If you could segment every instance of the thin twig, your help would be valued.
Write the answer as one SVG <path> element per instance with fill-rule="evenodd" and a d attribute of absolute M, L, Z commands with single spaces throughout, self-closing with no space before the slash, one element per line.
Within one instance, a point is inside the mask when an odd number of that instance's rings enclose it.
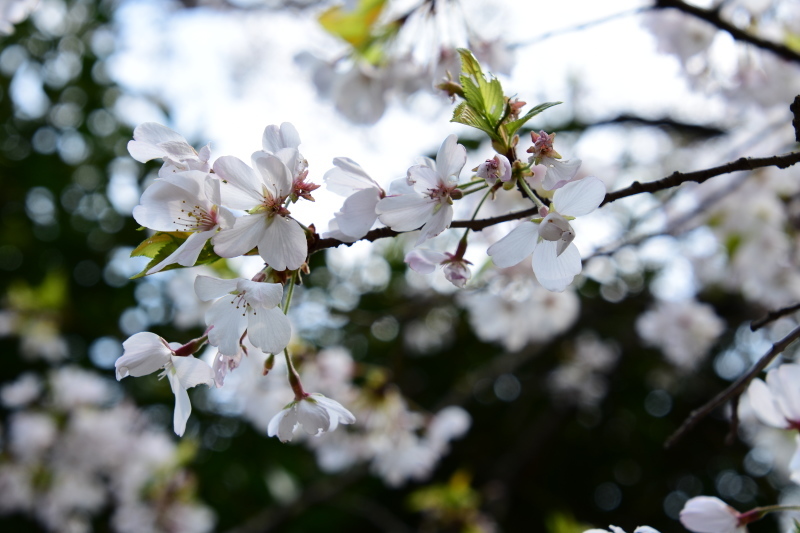
<path fill-rule="evenodd" d="M 691 5 L 679 0 L 656 0 L 655 8 L 673 8 L 696 17 L 709 23 L 719 29 L 728 32 L 735 40 L 746 42 L 755 46 L 772 52 L 783 59 L 791 62 L 800 63 L 800 54 L 782 44 L 760 38 L 722 19 L 719 14 L 719 10 L 710 10 Z"/>
<path fill-rule="evenodd" d="M 702 183 L 713 177 L 738 171 L 753 170 L 760 168 L 774 166 L 784 169 L 800 162 L 800 152 L 790 152 L 785 154 L 759 158 L 741 158 L 729 163 L 716 167 L 687 173 L 675 172 L 670 176 L 656 181 L 644 183 L 637 181 L 624 189 L 607 194 L 601 206 L 619 199 L 646 192 L 655 192 L 677 186 L 687 182 L 693 182 Z"/>
<path fill-rule="evenodd" d="M 800 327 L 797 327 L 785 337 L 773 344 L 769 351 L 757 362 L 751 370 L 739 378 L 727 388 L 701 407 L 691 412 L 684 422 L 665 442 L 665 448 L 670 448 L 691 429 L 718 407 L 741 394 L 747 386 L 775 357 L 786 349 L 789 345 L 800 337 Z"/>
<path fill-rule="evenodd" d="M 768 312 L 765 316 L 757 320 L 751 322 L 750 327 L 751 331 L 755 331 L 776 320 L 799 310 L 800 310 L 800 303 L 794 305 Z"/>
<path fill-rule="evenodd" d="M 588 22 L 564 28 L 541 34 L 523 42 L 515 43 L 509 45 L 510 48 L 515 49 L 537 43 L 561 35 L 580 31 L 618 19 L 644 12 L 655 8 L 655 6 L 644 6 L 612 14 L 602 18 L 593 20 Z"/>

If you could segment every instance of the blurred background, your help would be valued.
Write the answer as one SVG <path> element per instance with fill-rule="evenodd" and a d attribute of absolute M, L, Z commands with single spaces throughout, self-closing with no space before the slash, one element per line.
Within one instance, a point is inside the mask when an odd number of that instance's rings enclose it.
<path fill-rule="evenodd" d="M 800 91 L 800 5 L 790 0 L 729 0 L 691 3 L 756 38 L 750 45 L 680 9 L 655 7 L 650 2 L 366 1 L 338 6 L 326 1 L 0 0 L 0 351 L 0 527 L 3 531 L 128 532 L 282 531 L 581 532 L 591 527 L 651 525 L 663 533 L 685 531 L 676 518 L 687 498 L 715 494 L 738 509 L 800 500 L 800 490 L 788 479 L 795 434 L 757 423 L 745 398 L 738 405 L 738 424 L 730 424 L 731 405 L 719 410 L 666 451 L 663 444 L 688 415 L 739 376 L 797 323 L 792 314 L 752 333 L 749 321 L 800 299 L 798 169 L 766 168 L 621 200 L 575 222 L 584 273 L 563 293 L 548 293 L 536 283 L 528 262 L 501 272 L 490 265 L 484 249 L 514 227 L 514 222 L 490 228 L 470 238 L 471 281 L 459 291 L 441 273 L 419 276 L 402 262 L 416 235 L 314 253 L 290 314 L 295 334 L 291 347 L 308 390 L 320 391 L 350 407 L 359 422 L 330 434 L 285 444 L 266 436 L 267 423 L 291 398 L 281 363 L 263 378 L 264 356 L 253 351 L 219 389 L 192 389 L 192 416 L 182 439 L 172 434 L 173 393 L 156 375 L 116 382 L 113 367 L 128 336 L 147 330 L 178 343 L 203 335 L 205 306 L 191 290 L 196 274 L 251 277 L 263 264 L 252 256 L 130 280 L 148 261 L 129 254 L 147 235 L 130 216 L 142 192 L 156 176 L 160 161 L 140 165 L 126 153 L 135 126 L 148 120 L 168 125 L 198 149 L 210 142 L 213 156 L 250 157 L 267 125 L 291 122 L 299 131 L 311 181 L 320 184 L 334 157 L 351 157 L 382 185 L 403 176 L 418 156 L 433 156 L 446 135 L 455 132 L 470 154 L 462 178 L 494 152 L 475 130 L 449 122 L 454 105 L 432 87 L 448 72 L 459 72 L 456 47 L 469 47 L 510 93 L 527 102 L 564 101 L 527 124 L 536 131 L 558 132 L 556 148 L 566 158 L 582 158 L 581 174 L 599 176 L 610 190 L 748 157 L 764 157 L 797 149 L 789 105 Z M 294 217 L 323 231 L 343 200 L 323 188 Z M 527 207 L 521 196 L 488 205 L 481 218 Z M 789 515 L 752 524 L 753 532 L 787 530 Z M 460 234 L 444 234 L 430 247 L 451 252 Z M 456 219 L 470 218 L 472 203 L 457 204 Z M 759 40 L 780 44 L 785 54 L 764 49 Z"/>

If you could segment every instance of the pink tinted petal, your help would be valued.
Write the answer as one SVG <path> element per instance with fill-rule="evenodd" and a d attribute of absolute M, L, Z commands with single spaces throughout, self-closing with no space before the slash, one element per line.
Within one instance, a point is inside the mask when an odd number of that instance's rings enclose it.
<path fill-rule="evenodd" d="M 605 198 L 606 188 L 602 181 L 595 177 L 591 176 L 580 180 L 568 183 L 556 191 L 553 198 L 553 205 L 556 211 L 562 215 L 575 217 L 585 215 L 595 210 Z"/>
<path fill-rule="evenodd" d="M 381 222 L 396 231 L 410 231 L 421 227 L 433 216 L 433 212 L 438 202 L 429 198 L 424 197 L 418 194 L 409 194 L 400 196 L 392 196 L 381 199 L 376 206 L 376 211 Z"/>
<path fill-rule="evenodd" d="M 533 253 L 533 268 L 535 276 L 541 285 L 548 290 L 556 292 L 562 292 L 582 270 L 582 266 L 580 254 L 574 245 L 570 244 L 562 254 L 558 256 L 558 241 L 543 241 L 538 244 Z"/>
<path fill-rule="evenodd" d="M 429 274 L 434 272 L 441 262 L 447 259 L 447 256 L 443 253 L 427 249 L 414 249 L 405 256 L 404 262 L 408 264 L 411 269 L 421 274 Z"/>
<path fill-rule="evenodd" d="M 564 160 L 547 157 L 542 158 L 542 165 L 546 167 L 546 173 L 542 185 L 545 190 L 554 190 L 563 186 L 574 178 L 578 171 L 581 164 L 581 159 Z"/>
<path fill-rule="evenodd" d="M 500 268 L 505 268 L 513 266 L 519 263 L 534 252 L 539 236 L 538 229 L 538 225 L 527 220 L 515 228 L 507 235 L 488 248 L 487 252 L 492 258 L 493 263 Z"/>

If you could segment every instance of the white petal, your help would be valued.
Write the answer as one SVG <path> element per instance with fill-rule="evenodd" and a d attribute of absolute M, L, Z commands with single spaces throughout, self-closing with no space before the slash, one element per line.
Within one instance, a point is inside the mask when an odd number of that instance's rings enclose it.
<path fill-rule="evenodd" d="M 580 274 L 582 267 L 580 253 L 574 245 L 570 244 L 561 255 L 557 254 L 558 242 L 552 241 L 541 241 L 534 250 L 532 263 L 535 276 L 541 285 L 549 291 L 562 292 L 572 281 L 575 275 Z"/>
<path fill-rule="evenodd" d="M 267 429 L 268 436 L 273 437 L 279 434 L 279 428 L 285 416 L 289 413 L 289 409 L 287 408 L 282 410 L 274 416 L 271 419 L 268 425 L 268 431 Z M 281 438 L 281 441 L 291 440 L 291 432 L 288 439 Z"/>
<path fill-rule="evenodd" d="M 780 366 L 767 373 L 767 382 L 775 400 L 786 418 L 792 421 L 800 422 L 800 384 L 800 365 L 788 363 Z"/>
<path fill-rule="evenodd" d="M 163 338 L 150 332 L 141 332 L 133 335 L 123 342 L 123 355 L 117 359 L 115 364 L 117 381 L 129 375 L 135 377 L 143 376 L 161 369 L 169 362 L 172 351 L 167 345 Z"/>
<path fill-rule="evenodd" d="M 278 127 L 277 125 L 270 125 L 266 127 L 262 137 L 262 146 L 265 151 L 273 153 L 285 148 L 298 148 L 301 142 L 299 134 L 294 126 L 291 123 L 285 122 Z"/>
<path fill-rule="evenodd" d="M 283 198 L 289 195 L 292 190 L 292 172 L 280 158 L 272 155 L 266 155 L 255 160 L 256 166 L 262 177 L 263 181 L 274 198 Z"/>
<path fill-rule="evenodd" d="M 170 369 L 166 374 L 175 397 L 175 404 L 173 420 L 174 432 L 179 436 L 183 435 L 185 431 L 185 427 L 192 410 L 190 400 L 186 389 L 181 386 L 180 381 L 174 369 Z"/>
<path fill-rule="evenodd" d="M 405 256 L 404 262 L 408 264 L 411 269 L 422 274 L 428 274 L 432 273 L 448 257 L 443 253 L 427 249 L 414 249 Z"/>
<path fill-rule="evenodd" d="M 439 204 L 440 207 L 426 223 L 422 229 L 416 244 L 418 245 L 429 239 L 437 236 L 446 229 L 448 228 L 452 220 L 453 214 L 453 207 L 448 203 Z"/>
<path fill-rule="evenodd" d="M 376 206 L 380 198 L 380 194 L 378 190 L 373 188 L 368 188 L 356 192 L 346 199 L 341 210 L 335 214 L 340 230 L 344 233 L 357 239 L 363 237 L 371 228 L 377 219 Z"/>
<path fill-rule="evenodd" d="M 445 140 L 441 146 L 436 158 L 436 168 L 439 175 L 445 180 L 453 176 L 457 177 L 466 162 L 466 150 L 464 146 L 457 144 L 457 135 L 451 134 Z"/>
<path fill-rule="evenodd" d="M 348 196 L 354 192 L 369 188 L 380 189 L 379 185 L 353 160 L 345 157 L 337 157 L 332 161 L 336 168 L 328 170 L 323 177 L 328 189 L 337 194 L 344 196 Z"/>
<path fill-rule="evenodd" d="M 513 266 L 519 263 L 531 254 L 535 249 L 539 236 L 538 229 L 538 225 L 527 220 L 515 228 L 507 235 L 488 248 L 487 252 L 492 258 L 493 263 L 500 268 L 505 268 Z"/>
<path fill-rule="evenodd" d="M 317 393 L 312 393 L 311 396 L 323 407 L 328 411 L 332 420 L 334 413 L 338 419 L 337 423 L 346 424 L 353 424 L 356 420 L 353 414 L 338 402 L 334 400 Z M 334 427 L 329 430 L 335 429 Z"/>
<path fill-rule="evenodd" d="M 605 198 L 606 188 L 602 181 L 595 177 L 591 176 L 577 181 L 568 183 L 556 191 L 553 198 L 553 205 L 556 211 L 562 215 L 575 217 L 585 215 L 595 210 Z"/>
<path fill-rule="evenodd" d="M 581 159 L 564 160 L 548 157 L 544 157 L 541 162 L 547 169 L 542 185 L 545 190 L 553 190 L 562 187 L 573 179 L 577 173 L 581 164 Z"/>
<path fill-rule="evenodd" d="M 194 288 L 197 295 L 202 301 L 209 301 L 226 295 L 236 291 L 240 278 L 234 279 L 220 279 L 202 275 L 198 275 L 195 280 L 194 284 Z"/>
<path fill-rule="evenodd" d="M 298 402 L 294 402 L 289 407 L 284 410 L 284 416 L 279 420 L 277 433 L 279 438 L 282 442 L 286 442 L 292 440 L 294 431 L 299 422 L 298 411 Z"/>
<path fill-rule="evenodd" d="M 755 378 L 748 387 L 748 396 L 752 407 L 757 417 L 764 423 L 770 426 L 784 429 L 789 427 L 786 418 L 780 410 L 769 388 L 761 379 Z"/>
<path fill-rule="evenodd" d="M 245 306 L 241 305 L 241 299 L 237 296 L 225 296 L 212 304 L 205 314 L 205 319 L 208 326 L 213 326 L 208 333 L 209 343 L 217 347 L 222 354 L 233 356 L 239 351 L 239 341 L 245 331 L 247 323 Z"/>
<path fill-rule="evenodd" d="M 128 142 L 128 148 L 129 152 L 134 159 L 143 163 L 153 159 L 164 157 L 164 150 L 157 146 L 161 143 L 172 141 L 180 142 L 188 144 L 186 140 L 181 135 L 166 127 L 160 124 L 149 122 L 141 124 L 135 128 L 133 136 L 135 140 Z"/>
<path fill-rule="evenodd" d="M 269 309 L 249 309 L 247 315 L 247 336 L 251 343 L 266 353 L 280 353 L 288 344 L 291 339 L 291 326 L 289 321 L 279 307 Z"/>
<path fill-rule="evenodd" d="M 209 386 L 214 386 L 214 373 L 211 367 L 207 363 L 192 356 L 181 357 L 173 356 L 172 363 L 175 369 L 182 388 L 187 389 L 202 384 Z"/>
<path fill-rule="evenodd" d="M 376 206 L 376 211 L 381 222 L 395 231 L 411 231 L 419 228 L 432 218 L 437 201 L 417 194 L 409 194 L 400 196 L 392 196 L 381 199 Z"/>
<path fill-rule="evenodd" d="M 213 167 L 216 175 L 222 180 L 221 187 L 221 200 L 223 205 L 234 209 L 249 210 L 263 202 L 263 196 L 262 192 L 263 184 L 259 174 L 238 158 L 231 156 L 222 156 L 216 160 Z"/>
<path fill-rule="evenodd" d="M 215 253 L 222 257 L 228 258 L 237 257 L 244 254 L 257 247 L 267 229 L 268 224 L 270 220 L 264 212 L 252 215 L 245 215 L 236 219 L 232 228 L 220 230 L 212 239 Z"/>
<path fill-rule="evenodd" d="M 281 216 L 273 216 L 270 223 L 261 237 L 258 247 L 259 253 L 266 263 L 276 271 L 300 269 L 307 256 L 308 250 L 305 233 L 296 220 Z"/>
<path fill-rule="evenodd" d="M 680 522 L 688 529 L 696 533 L 733 533 L 737 531 L 738 525 L 738 519 L 735 511 L 722 501 L 715 497 L 701 496 L 689 499 L 680 513 Z"/>
<path fill-rule="evenodd" d="M 425 195 L 430 189 L 435 189 L 445 184 L 438 173 L 427 166 L 417 165 L 409 168 L 407 172 L 407 181 L 413 184 L 414 191 L 421 195 Z"/>
<path fill-rule="evenodd" d="M 193 196 L 183 188 L 169 180 L 158 179 L 144 191 L 140 200 L 140 204 L 133 208 L 134 219 L 142 226 L 159 231 L 184 231 L 185 227 L 180 224 L 180 219 L 185 218 L 186 205 L 194 206 L 199 200 L 197 196 Z"/>
<path fill-rule="evenodd" d="M 248 304 L 254 307 L 259 308 L 269 309 L 280 305 L 283 293 L 283 285 L 276 283 L 257 282 L 245 279 L 238 279 L 236 288 L 238 292 L 245 293 L 244 296 Z"/>
<path fill-rule="evenodd" d="M 314 399 L 310 397 L 302 400 L 297 403 L 297 413 L 298 421 L 302 426 L 304 431 L 308 434 L 313 436 L 326 431 L 330 428 L 331 422 L 330 414 L 326 408 Z"/>

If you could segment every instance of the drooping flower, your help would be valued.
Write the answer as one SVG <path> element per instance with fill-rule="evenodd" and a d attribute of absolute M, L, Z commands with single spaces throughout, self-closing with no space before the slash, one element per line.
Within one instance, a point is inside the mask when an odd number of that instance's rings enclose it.
<path fill-rule="evenodd" d="M 605 185 L 597 177 L 588 177 L 578 181 L 569 183 L 555 191 L 551 208 L 542 219 L 536 219 L 525 221 L 488 249 L 488 253 L 492 258 L 496 266 L 503 268 L 510 267 L 519 263 L 533 253 L 532 266 L 537 279 L 542 286 L 551 291 L 562 292 L 582 270 L 580 253 L 572 242 L 575 237 L 575 233 L 568 219 L 587 214 L 595 210 L 603 200 L 606 192 Z"/>
<path fill-rule="evenodd" d="M 450 225 L 453 215 L 452 201 L 461 197 L 461 192 L 457 187 L 458 177 L 466 161 L 466 149 L 457 143 L 457 136 L 451 135 L 445 139 L 438 152 L 435 165 L 431 163 L 412 166 L 407 172 L 407 181 L 413 185 L 414 191 L 407 194 L 385 197 L 378 202 L 376 209 L 381 222 L 396 231 L 409 231 L 422 228 L 417 244 L 436 236 Z"/>
<path fill-rule="evenodd" d="M 766 378 L 766 383 L 760 379 L 756 378 L 752 381 L 748 389 L 748 395 L 755 414 L 762 422 L 770 426 L 782 429 L 795 429 L 800 430 L 800 385 L 800 364 L 785 363 L 769 371 Z"/>
<path fill-rule="evenodd" d="M 142 226 L 163 232 L 178 231 L 192 233 L 180 247 L 158 264 L 149 270 L 148 274 L 156 273 L 168 265 L 176 263 L 188 267 L 193 266 L 207 241 L 213 237 L 221 227 L 232 227 L 235 221 L 233 214 L 224 207 L 220 206 L 220 181 L 201 171 L 186 171 L 156 180 L 143 194 L 139 205 L 134 208 L 133 217 Z"/>
<path fill-rule="evenodd" d="M 241 278 L 231 279 L 219 279 L 201 275 L 195 279 L 195 291 L 200 300 L 207 301 L 217 299 L 206 312 L 206 324 L 211 328 L 208 332 L 209 343 L 218 348 L 221 354 L 234 357 L 240 353 L 240 340 L 246 330 L 250 343 L 267 353 L 278 353 L 286 347 L 291 337 L 291 326 L 288 319 L 280 308 L 284 288 L 280 284 L 253 281 Z"/>
<path fill-rule="evenodd" d="M 327 186 L 331 191 L 343 196 L 347 197 L 340 211 L 336 212 L 327 236 L 332 236 L 346 242 L 353 242 L 364 236 L 372 227 L 377 219 L 376 206 L 379 200 L 385 196 L 385 192 L 376 181 L 371 178 L 356 162 L 348 158 L 339 157 L 332 160 L 335 167 L 326 172 L 323 178 Z"/>
<path fill-rule="evenodd" d="M 176 353 L 182 346 L 178 343 L 169 344 L 162 338 L 150 332 L 140 332 L 128 338 L 123 344 L 123 354 L 115 363 L 117 381 L 129 376 L 138 377 L 163 369 L 161 377 L 166 376 L 176 399 L 173 421 L 174 431 L 179 436 L 183 435 L 191 410 L 191 404 L 186 390 L 200 384 L 214 386 L 214 373 L 206 363 L 190 355 L 183 356 Z"/>
<path fill-rule="evenodd" d="M 454 254 L 439 252 L 427 249 L 415 249 L 406 254 L 404 261 L 414 270 L 422 274 L 429 274 L 433 272 L 437 266 L 442 266 L 446 279 L 452 283 L 457 287 L 464 288 L 471 275 L 468 265 L 472 263 Z"/>
<path fill-rule="evenodd" d="M 210 168 L 208 161 L 210 157 L 210 144 L 203 147 L 199 153 L 188 143 L 184 137 L 163 125 L 157 123 L 147 122 L 136 127 L 133 134 L 134 140 L 130 141 L 127 146 L 130 155 L 136 160 L 142 163 L 155 159 L 163 158 L 164 164 L 159 172 L 159 177 L 166 177 L 174 173 L 189 170 L 196 170 L 207 172 Z"/>
<path fill-rule="evenodd" d="M 257 247 L 260 255 L 268 265 L 277 271 L 298 269 L 304 262 L 308 252 L 305 234 L 298 222 L 289 216 L 289 212 L 282 204 L 292 192 L 292 173 L 282 160 L 272 154 L 265 154 L 254 161 L 256 171 L 234 156 L 223 156 L 215 161 L 214 171 L 222 179 L 221 198 L 223 205 L 249 212 L 244 216 L 237 218 L 232 228 L 223 229 L 213 237 L 215 252 L 222 257 L 238 257 Z"/>
<path fill-rule="evenodd" d="M 308 435 L 318 435 L 324 432 L 334 431 L 341 424 L 351 424 L 355 422 L 355 418 L 352 413 L 337 402 L 318 393 L 312 393 L 299 400 L 293 401 L 271 419 L 268 426 L 268 436 L 277 436 L 283 442 L 290 441 L 298 428 L 302 428 Z"/>
<path fill-rule="evenodd" d="M 555 134 L 548 134 L 542 130 L 540 133 L 530 132 L 534 145 L 526 151 L 532 154 L 529 159 L 530 165 L 544 165 L 547 170 L 541 186 L 546 190 L 556 190 L 572 180 L 576 175 L 581 163 L 580 159 L 565 160 L 561 159 L 561 155 L 556 152 L 553 146 Z"/>
<path fill-rule="evenodd" d="M 695 533 L 746 533 L 746 528 L 741 520 L 742 514 L 726 504 L 720 498 L 705 496 L 698 496 L 687 501 L 680 513 L 680 520 L 684 527 Z"/>

